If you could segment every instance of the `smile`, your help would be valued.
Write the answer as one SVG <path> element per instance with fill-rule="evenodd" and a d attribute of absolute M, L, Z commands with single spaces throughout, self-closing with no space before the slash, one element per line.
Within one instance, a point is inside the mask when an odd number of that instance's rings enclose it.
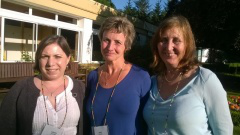
<path fill-rule="evenodd" d="M 45 69 L 48 71 L 52 72 L 58 70 L 56 69 Z"/>
<path fill-rule="evenodd" d="M 170 57 L 174 55 L 173 53 L 166 53 L 167 56 Z"/>

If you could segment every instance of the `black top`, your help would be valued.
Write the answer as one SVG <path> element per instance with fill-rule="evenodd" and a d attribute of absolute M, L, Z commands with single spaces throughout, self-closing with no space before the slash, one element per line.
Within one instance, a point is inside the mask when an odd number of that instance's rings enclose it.
<path fill-rule="evenodd" d="M 34 77 L 29 77 L 29 78 L 19 81 L 16 83 L 14 85 L 10 90 L 3 100 L 0 109 L 0 134 L 3 135 L 32 135 L 32 125 L 34 113 L 37 101 L 37 97 L 38 98 L 40 94 L 40 90 L 35 86 L 34 81 Z M 85 85 L 80 81 L 75 79 L 71 79 L 73 80 L 73 86 L 72 93 L 76 94 L 72 97 L 75 97 L 78 104 L 79 105 L 80 113 L 83 114 L 83 102 L 85 91 Z M 83 133 L 83 115 L 81 115 L 78 123 L 77 132 L 78 130 L 77 135 L 82 135 Z"/>

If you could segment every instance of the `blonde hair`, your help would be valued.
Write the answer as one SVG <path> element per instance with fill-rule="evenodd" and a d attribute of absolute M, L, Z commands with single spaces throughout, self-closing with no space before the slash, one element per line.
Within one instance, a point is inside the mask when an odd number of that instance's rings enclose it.
<path fill-rule="evenodd" d="M 103 35 L 104 32 L 107 31 L 113 30 L 117 32 L 118 33 L 123 33 L 126 38 L 125 44 L 126 50 L 130 50 L 135 37 L 135 30 L 133 24 L 125 17 L 113 16 L 115 17 L 110 17 L 108 18 L 102 23 L 99 34 L 98 36 L 99 36 L 100 41 L 102 41 Z"/>

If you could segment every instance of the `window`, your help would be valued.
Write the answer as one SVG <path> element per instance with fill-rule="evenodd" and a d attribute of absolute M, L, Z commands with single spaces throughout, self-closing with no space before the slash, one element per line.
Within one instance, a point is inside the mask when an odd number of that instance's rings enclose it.
<path fill-rule="evenodd" d="M 33 24 L 25 22 L 16 21 L 16 20 L 5 19 L 4 40 L 4 61 L 32 61 L 33 53 L 32 54 L 33 44 Z"/>
<path fill-rule="evenodd" d="M 101 45 L 100 41 L 98 37 L 98 35 L 93 34 L 93 46 L 92 57 L 92 61 L 103 61 L 103 58 L 101 52 Z"/>
<path fill-rule="evenodd" d="M 72 59 L 73 57 L 74 61 L 77 61 L 78 53 L 78 49 L 79 51 L 78 46 L 78 32 L 73 31 L 69 30 L 61 29 L 61 34 L 67 41 L 70 47 L 71 51 Z"/>
<path fill-rule="evenodd" d="M 29 13 L 29 8 L 21 5 L 17 5 L 9 2 L 3 1 L 2 0 L 1 7 L 2 8 L 10 10 L 19 12 L 27 14 Z"/>

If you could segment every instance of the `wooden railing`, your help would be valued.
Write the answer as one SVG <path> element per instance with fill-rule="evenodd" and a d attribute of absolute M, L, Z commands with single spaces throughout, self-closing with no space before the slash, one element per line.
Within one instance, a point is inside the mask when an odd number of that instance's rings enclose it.
<path fill-rule="evenodd" d="M 15 82 L 26 77 L 34 76 L 34 71 L 33 69 L 34 63 L 0 63 L 0 82 Z M 70 65 L 71 69 L 66 71 L 65 75 L 66 74 L 74 78 L 79 79 L 85 81 L 86 75 L 83 71 L 83 73 L 79 73 L 78 64 L 77 62 L 71 62 Z"/>
<path fill-rule="evenodd" d="M 34 75 L 34 71 L 33 69 L 34 63 L 0 63 L 0 82 L 14 82 L 25 77 L 33 76 Z"/>

